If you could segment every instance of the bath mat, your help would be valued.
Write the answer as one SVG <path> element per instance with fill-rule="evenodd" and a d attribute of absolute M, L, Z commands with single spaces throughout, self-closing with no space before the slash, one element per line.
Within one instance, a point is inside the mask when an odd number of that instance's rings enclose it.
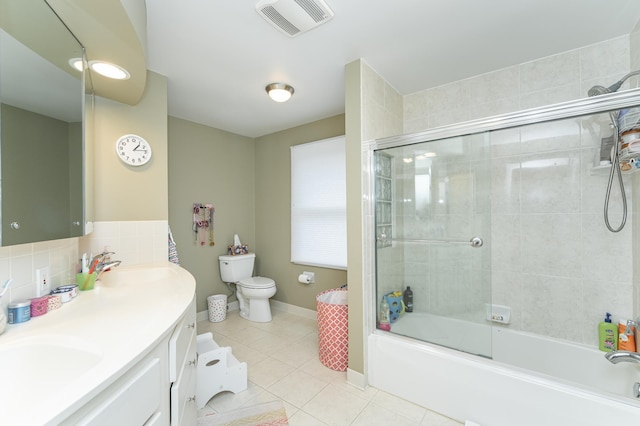
<path fill-rule="evenodd" d="M 266 403 L 260 404 L 248 407 L 244 407 L 224 413 L 218 413 L 212 414 L 198 418 L 197 426 L 219 426 L 223 425 L 228 426 L 279 426 L 288 425 L 288 419 L 282 401 L 274 401 Z"/>

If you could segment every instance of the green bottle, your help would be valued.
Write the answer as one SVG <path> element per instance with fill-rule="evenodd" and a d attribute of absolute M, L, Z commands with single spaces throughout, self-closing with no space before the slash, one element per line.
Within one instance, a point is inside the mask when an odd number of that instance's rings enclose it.
<path fill-rule="evenodd" d="M 602 351 L 609 352 L 617 350 L 618 336 L 618 330 L 616 326 L 612 323 L 611 318 L 611 314 L 607 312 L 605 318 L 603 322 L 599 323 L 598 327 L 599 339 L 599 349 Z"/>

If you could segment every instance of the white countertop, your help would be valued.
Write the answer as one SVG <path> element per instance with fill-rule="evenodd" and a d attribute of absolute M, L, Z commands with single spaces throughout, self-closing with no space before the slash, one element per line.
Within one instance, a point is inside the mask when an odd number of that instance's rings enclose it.
<path fill-rule="evenodd" d="M 171 262 L 118 267 L 103 274 L 93 290 L 80 292 L 78 296 L 58 309 L 21 324 L 8 325 L 0 340 L 0 367 L 0 416 L 2 424 L 55 424 L 67 417 L 112 383 L 138 361 L 165 336 L 172 331 L 194 298 L 195 292 L 195 280 L 189 272 Z M 84 350 L 74 359 L 61 360 L 67 353 L 75 355 L 74 348 Z M 26 381 L 24 386 L 18 386 L 16 379 Z M 77 371 L 84 371 L 78 377 Z"/>

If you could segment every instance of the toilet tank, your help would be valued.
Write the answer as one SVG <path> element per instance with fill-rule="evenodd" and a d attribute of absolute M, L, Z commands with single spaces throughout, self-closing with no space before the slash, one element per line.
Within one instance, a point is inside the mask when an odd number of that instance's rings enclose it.
<path fill-rule="evenodd" d="M 235 255 L 233 256 L 229 255 L 219 256 L 220 272 L 222 281 L 226 283 L 235 283 L 241 280 L 252 276 L 255 259 L 255 252 L 242 255 Z"/>

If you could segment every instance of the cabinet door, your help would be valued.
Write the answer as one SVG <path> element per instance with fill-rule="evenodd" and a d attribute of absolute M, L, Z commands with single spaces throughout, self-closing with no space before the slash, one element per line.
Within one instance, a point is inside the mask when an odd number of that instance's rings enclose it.
<path fill-rule="evenodd" d="M 195 331 L 196 321 L 195 298 L 189 307 L 185 316 L 176 327 L 173 334 L 170 339 L 169 344 L 169 381 L 173 383 L 177 380 L 181 369 L 184 364 L 188 349 L 191 344 L 195 345 Z"/>
<path fill-rule="evenodd" d="M 98 398 L 100 403 L 75 424 L 80 425 L 103 426 L 110 426 L 114 425 L 123 426 L 129 425 L 134 426 L 142 425 L 152 418 L 160 406 L 160 396 L 158 390 L 161 385 L 161 375 L 160 360 L 154 357 L 145 361 L 133 369 L 132 374 L 128 375 L 124 381 L 111 388 Z"/>

